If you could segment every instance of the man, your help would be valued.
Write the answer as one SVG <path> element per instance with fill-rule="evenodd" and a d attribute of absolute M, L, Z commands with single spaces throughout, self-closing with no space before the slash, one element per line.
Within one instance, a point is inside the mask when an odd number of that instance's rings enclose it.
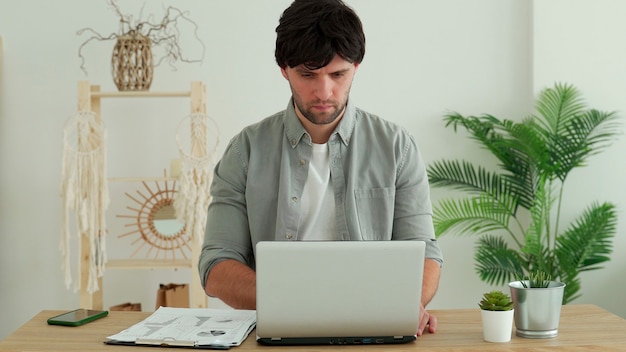
<path fill-rule="evenodd" d="M 365 53 L 365 38 L 360 20 L 353 10 L 338 0 L 296 0 L 283 12 L 278 26 L 275 55 L 282 74 L 291 87 L 292 97 L 285 110 L 246 128 L 231 140 L 221 160 L 216 166 L 211 190 L 212 202 L 209 207 L 205 239 L 199 263 L 201 279 L 207 295 L 219 298 L 232 307 L 246 309 L 256 309 L 255 244 L 260 241 L 289 240 L 424 240 L 427 245 L 420 322 L 418 336 L 428 327 L 428 331 L 435 332 L 438 321 L 424 309 L 437 291 L 442 255 L 434 236 L 429 189 L 424 163 L 412 136 L 405 130 L 353 106 L 349 100 L 351 84 Z"/>

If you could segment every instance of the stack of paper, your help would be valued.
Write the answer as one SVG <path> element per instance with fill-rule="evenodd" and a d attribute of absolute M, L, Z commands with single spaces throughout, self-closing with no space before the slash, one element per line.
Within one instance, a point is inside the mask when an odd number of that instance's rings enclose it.
<path fill-rule="evenodd" d="M 222 349 L 240 345 L 254 328 L 256 323 L 256 310 L 237 310 L 217 309 L 160 307 L 157 311 L 144 320 L 117 334 L 107 337 L 106 344 L 135 345 L 151 345 Z"/>

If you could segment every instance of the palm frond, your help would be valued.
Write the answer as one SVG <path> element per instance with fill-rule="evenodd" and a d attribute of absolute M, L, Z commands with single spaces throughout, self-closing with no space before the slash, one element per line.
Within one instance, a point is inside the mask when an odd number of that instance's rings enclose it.
<path fill-rule="evenodd" d="M 452 231 L 457 234 L 462 235 L 470 234 L 475 235 L 486 233 L 490 231 L 501 230 L 508 230 L 509 221 L 511 217 L 511 209 L 514 205 L 514 201 L 509 198 L 505 197 L 498 200 L 488 196 L 478 196 L 476 197 L 454 200 L 452 199 L 440 201 L 434 208 L 433 213 L 433 221 L 436 235 L 439 236 Z"/>
<path fill-rule="evenodd" d="M 445 126 L 447 127 L 452 126 L 453 130 L 456 132 L 459 126 L 463 127 L 471 134 L 473 138 L 480 140 L 483 138 L 493 138 L 494 125 L 500 124 L 500 120 L 490 115 L 486 115 L 479 117 L 471 116 L 465 117 L 457 112 L 444 115 Z"/>
<path fill-rule="evenodd" d="M 550 150 L 551 162 L 555 169 L 555 174 L 563 182 L 571 170 L 577 167 L 584 166 L 587 158 L 598 153 L 603 149 L 607 147 L 617 134 L 619 134 L 618 129 L 619 123 L 615 112 L 603 112 L 596 110 L 590 110 L 582 114 L 578 115 L 571 119 L 563 128 L 563 133 L 552 136 L 550 143 Z"/>
<path fill-rule="evenodd" d="M 453 113 L 445 116 L 446 126 L 452 125 L 456 132 L 459 126 L 462 126 L 470 134 L 471 138 L 481 143 L 481 146 L 489 150 L 498 158 L 500 158 L 499 152 L 506 152 L 506 148 L 497 148 L 497 146 L 503 144 L 503 140 L 507 135 L 501 131 L 507 130 L 502 121 L 495 117 L 487 114 L 479 116 L 463 116 L 457 113 Z"/>
<path fill-rule="evenodd" d="M 580 272 L 578 271 L 577 267 L 569 264 L 568 258 L 564 258 L 559 252 L 558 256 L 560 257 L 558 269 L 559 267 L 558 280 L 566 284 L 564 289 L 563 298 L 563 304 L 566 304 L 572 301 L 581 296 L 579 292 L 581 288 L 581 281 L 579 276 Z"/>
<path fill-rule="evenodd" d="M 500 175 L 496 173 L 487 171 L 484 167 L 474 165 L 468 161 L 452 160 L 443 160 L 432 163 L 427 170 L 430 185 L 434 187 L 448 187 L 462 191 L 473 195 L 488 194 L 496 199 L 500 198 L 500 194 L 514 194 L 515 192 L 508 183 L 503 181 Z"/>
<path fill-rule="evenodd" d="M 557 83 L 553 88 L 546 88 L 540 92 L 536 101 L 536 109 L 540 116 L 533 119 L 546 131 L 551 135 L 559 135 L 563 133 L 565 127 L 571 119 L 580 114 L 585 110 L 585 103 L 580 92 L 573 85 Z"/>
<path fill-rule="evenodd" d="M 617 216 L 614 205 L 609 203 L 598 204 L 594 203 L 561 235 L 557 239 L 555 253 L 559 259 L 562 267 L 565 266 L 576 268 L 579 272 L 584 271 L 600 269 L 602 263 L 609 261 L 612 250 L 612 240 L 616 232 L 617 220 Z"/>
<path fill-rule="evenodd" d="M 579 277 L 579 272 L 574 269 L 563 273 L 560 277 L 560 281 L 566 283 L 564 290 L 563 297 L 563 304 L 567 304 L 581 296 L 578 292 L 580 291 L 581 287 L 581 281 Z"/>
<path fill-rule="evenodd" d="M 592 148 L 590 155 L 595 155 L 610 145 L 611 142 L 614 141 L 616 136 L 621 135 L 620 127 L 622 126 L 621 119 L 615 111 L 606 112 L 595 109 L 591 109 L 580 117 L 580 123 L 574 128 L 589 132 L 587 138 L 588 145 Z"/>
<path fill-rule="evenodd" d="M 571 303 L 574 300 L 582 296 L 579 292 L 581 288 L 581 283 L 580 279 L 576 277 L 568 280 L 566 285 L 564 289 L 563 299 L 562 303 L 565 304 Z"/>
<path fill-rule="evenodd" d="M 548 171 L 550 169 L 552 174 L 563 182 L 570 171 L 576 167 L 583 166 L 586 158 L 591 155 L 595 154 L 608 145 L 609 141 L 618 133 L 616 128 L 618 124 L 616 112 L 601 112 L 597 110 L 587 110 L 581 94 L 574 86 L 566 84 L 556 84 L 554 88 L 547 88 L 540 93 L 536 106 L 539 115 L 533 118 L 539 128 L 537 131 L 543 135 L 550 160 Z"/>
<path fill-rule="evenodd" d="M 465 117 L 457 113 L 445 116 L 446 126 L 452 125 L 456 131 L 459 126 L 465 128 L 475 140 L 479 141 L 482 146 L 493 154 L 499 162 L 500 167 L 507 172 L 501 174 L 506 178 L 510 191 L 518 193 L 519 204 L 528 209 L 532 204 L 538 175 L 540 168 L 536 164 L 547 163 L 546 157 L 547 153 L 544 148 L 545 143 L 529 120 L 519 124 L 509 120 L 500 120 L 492 115 L 470 116 Z"/>
<path fill-rule="evenodd" d="M 505 241 L 500 236 L 486 235 L 479 239 L 475 255 L 476 267 L 476 271 L 481 280 L 491 284 L 502 285 L 514 280 L 528 269 L 522 266 L 524 261 L 517 251 L 510 249 Z"/>
<path fill-rule="evenodd" d="M 539 179 L 544 174 L 549 161 L 544 141 L 540 133 L 537 132 L 535 126 L 532 121 L 527 120 L 522 123 L 516 123 L 504 120 L 502 126 L 506 129 L 506 133 L 509 137 L 501 140 L 492 147 L 493 150 L 497 149 L 496 155 L 500 161 L 500 166 L 507 171 L 506 176 L 507 181 L 511 183 L 516 193 L 520 198 L 520 205 L 526 209 L 530 209 L 534 201 L 536 191 Z"/>

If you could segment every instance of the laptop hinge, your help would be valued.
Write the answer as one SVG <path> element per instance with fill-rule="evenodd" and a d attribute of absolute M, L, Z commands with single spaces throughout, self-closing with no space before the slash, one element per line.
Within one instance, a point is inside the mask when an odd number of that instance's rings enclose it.
<path fill-rule="evenodd" d="M 271 340 L 274 341 L 280 341 L 283 339 L 279 337 L 272 337 Z"/>
<path fill-rule="evenodd" d="M 403 336 L 395 336 L 392 338 L 397 339 L 402 339 L 405 337 Z"/>

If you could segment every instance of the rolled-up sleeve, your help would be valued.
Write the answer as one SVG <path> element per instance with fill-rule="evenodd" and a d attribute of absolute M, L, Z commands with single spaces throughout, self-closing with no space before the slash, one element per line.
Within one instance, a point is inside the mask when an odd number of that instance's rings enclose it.
<path fill-rule="evenodd" d="M 432 206 L 430 196 L 430 191 L 425 164 L 422 158 L 418 147 L 413 138 L 407 133 L 407 138 L 399 145 L 403 148 L 399 151 L 402 155 L 398 170 L 396 186 L 395 211 L 393 231 L 395 239 L 417 240 L 426 241 L 426 258 L 436 260 L 441 266 L 443 262 L 443 255 L 435 236 L 432 218 Z"/>
<path fill-rule="evenodd" d="M 247 174 L 247 166 L 246 159 L 242 157 L 239 140 L 233 139 L 229 144 L 221 160 L 217 164 L 214 170 L 214 175 L 210 191 L 212 199 L 208 209 L 207 221 L 204 241 L 198 264 L 199 273 L 203 288 L 205 286 L 208 273 L 215 264 L 226 259 L 233 259 L 254 267 L 251 239 L 246 207 L 245 194 Z"/>

